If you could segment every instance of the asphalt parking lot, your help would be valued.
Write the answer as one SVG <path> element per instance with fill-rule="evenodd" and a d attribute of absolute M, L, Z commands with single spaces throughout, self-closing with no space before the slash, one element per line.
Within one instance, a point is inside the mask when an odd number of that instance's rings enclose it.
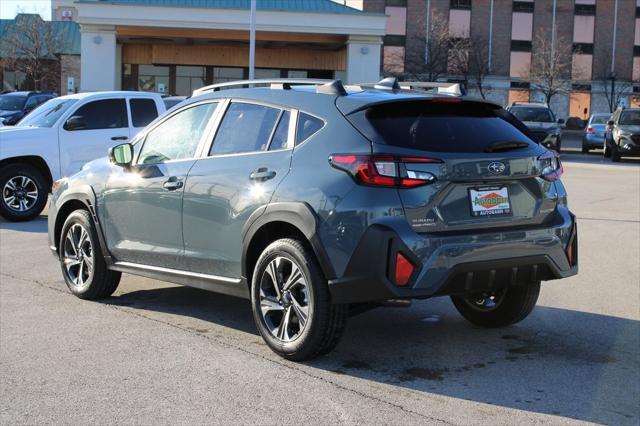
<path fill-rule="evenodd" d="M 346 423 L 555 424 L 587 422 L 638 425 L 640 416 L 640 161 L 629 160 L 617 165 L 602 160 L 601 154 L 580 155 L 577 135 L 564 138 L 565 183 L 571 208 L 578 215 L 580 272 L 576 277 L 544 284 L 538 306 L 524 322 L 504 330 L 481 330 L 463 321 L 447 298 L 417 302 L 407 309 L 381 308 L 352 318 L 340 346 L 331 354 L 303 365 L 284 361 L 270 351 L 257 334 L 247 301 L 126 275 L 114 296 L 99 303 L 82 301 L 67 293 L 56 261 L 49 253 L 46 241 L 46 217 L 22 224 L 0 222 L 0 424 L 105 424 L 300 423 L 323 424 Z"/>

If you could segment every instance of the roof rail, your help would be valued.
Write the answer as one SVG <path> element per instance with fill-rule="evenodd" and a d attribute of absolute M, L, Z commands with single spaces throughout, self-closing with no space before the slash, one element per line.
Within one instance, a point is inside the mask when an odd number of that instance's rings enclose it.
<path fill-rule="evenodd" d="M 316 86 L 316 92 L 318 93 L 342 96 L 348 95 L 340 79 L 335 80 L 323 79 L 293 79 L 281 78 L 279 79 L 266 79 L 244 80 L 235 81 L 215 84 L 207 86 L 194 90 L 192 96 L 194 97 L 205 93 L 218 91 L 222 89 L 227 89 L 237 87 L 269 86 L 273 89 L 290 90 L 293 85 L 311 85 Z"/>

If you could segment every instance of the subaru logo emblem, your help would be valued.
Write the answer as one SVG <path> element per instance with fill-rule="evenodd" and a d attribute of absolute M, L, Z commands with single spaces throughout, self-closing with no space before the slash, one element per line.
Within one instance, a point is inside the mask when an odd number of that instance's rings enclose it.
<path fill-rule="evenodd" d="M 494 161 L 495 162 L 491 162 L 488 166 L 488 169 L 489 173 L 496 175 L 500 175 L 501 174 L 505 171 L 506 167 L 502 162 Z"/>

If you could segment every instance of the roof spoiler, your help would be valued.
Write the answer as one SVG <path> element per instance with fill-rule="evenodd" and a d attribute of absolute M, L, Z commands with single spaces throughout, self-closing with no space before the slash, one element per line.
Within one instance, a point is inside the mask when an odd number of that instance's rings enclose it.
<path fill-rule="evenodd" d="M 354 85 L 363 88 L 372 88 L 380 90 L 389 90 L 393 91 L 406 90 L 416 90 L 414 89 L 425 90 L 436 89 L 437 93 L 447 94 L 457 96 L 461 96 L 466 94 L 460 83 L 440 82 L 423 82 L 401 81 L 400 83 L 396 77 L 387 77 L 376 83 L 369 83 Z"/>

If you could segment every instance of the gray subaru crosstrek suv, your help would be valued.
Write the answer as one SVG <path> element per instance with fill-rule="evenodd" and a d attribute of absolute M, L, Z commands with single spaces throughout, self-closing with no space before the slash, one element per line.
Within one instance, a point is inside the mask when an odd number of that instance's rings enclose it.
<path fill-rule="evenodd" d="M 270 81 L 230 83 L 208 87 L 150 125 L 130 142 L 110 149 L 109 157 L 88 163 L 79 174 L 55 182 L 49 210 L 49 241 L 70 292 L 83 299 L 106 298 L 116 290 L 123 272 L 159 279 L 250 299 L 257 328 L 270 348 L 287 359 L 304 360 L 330 351 L 338 342 L 349 315 L 372 306 L 450 295 L 456 308 L 468 321 L 483 327 L 503 327 L 522 320 L 531 312 L 539 296 L 540 282 L 575 275 L 578 269 L 576 220 L 567 207 L 567 196 L 560 179 L 563 170 L 556 154 L 536 143 L 525 126 L 497 104 L 438 92 L 402 90 L 394 80 L 384 80 L 376 85 L 344 86 L 338 81 L 277 80 Z"/>

